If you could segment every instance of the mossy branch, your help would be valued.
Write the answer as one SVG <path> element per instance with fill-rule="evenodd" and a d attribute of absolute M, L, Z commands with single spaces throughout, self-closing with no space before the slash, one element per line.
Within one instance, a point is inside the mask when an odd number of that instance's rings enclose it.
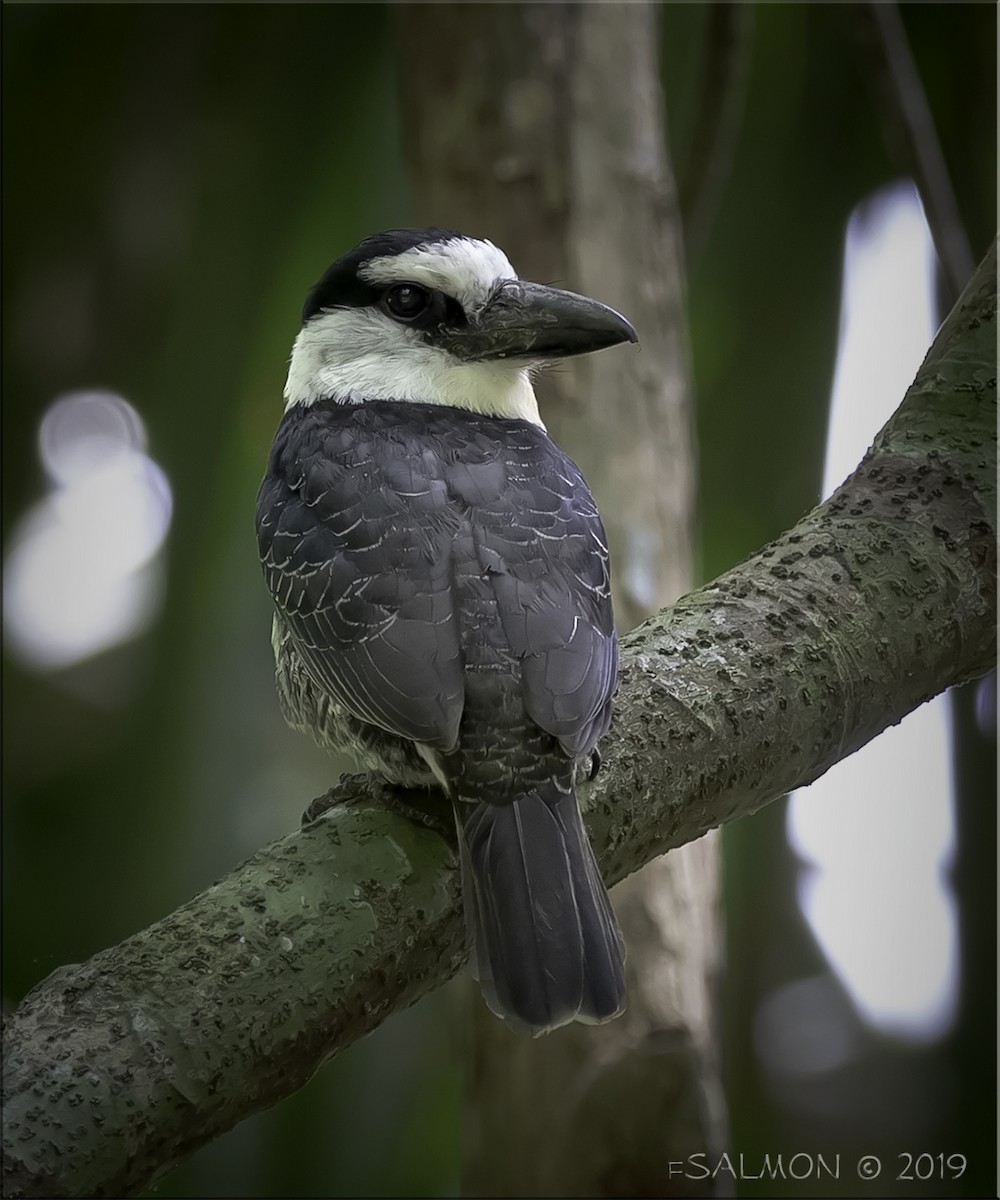
<path fill-rule="evenodd" d="M 625 639 L 616 721 L 603 746 L 605 767 L 586 793 L 595 848 L 609 881 L 619 880 L 649 859 L 810 781 L 942 689 L 989 671 L 996 658 L 996 267 L 994 246 L 937 337 L 906 398 L 856 471 L 834 496 L 751 559 L 653 618 Z M 206 1141 L 294 1091 L 329 1057 L 452 976 L 466 959 L 457 873 L 449 843 L 431 829 L 388 810 L 378 784 L 355 777 L 341 783 L 324 818 L 259 851 L 238 869 L 160 922 L 83 964 L 61 968 L 34 989 L 7 1021 L 4 1033 L 4 1194 L 8 1196 L 117 1196 L 137 1192 Z"/>

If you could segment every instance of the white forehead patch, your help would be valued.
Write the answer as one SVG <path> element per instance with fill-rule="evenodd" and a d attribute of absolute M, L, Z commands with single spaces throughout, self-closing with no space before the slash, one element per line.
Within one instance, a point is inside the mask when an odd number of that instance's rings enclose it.
<path fill-rule="evenodd" d="M 518 278 L 515 271 L 504 253 L 489 241 L 460 237 L 433 244 L 415 247 L 397 255 L 374 257 L 359 269 L 360 278 L 372 283 L 414 282 L 441 291 L 459 301 L 468 314 L 484 306 L 500 281 Z"/>

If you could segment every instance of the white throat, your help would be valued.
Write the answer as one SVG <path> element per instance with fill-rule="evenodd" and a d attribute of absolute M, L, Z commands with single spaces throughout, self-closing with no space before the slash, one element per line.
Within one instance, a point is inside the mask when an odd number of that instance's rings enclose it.
<path fill-rule="evenodd" d="M 294 343 L 285 390 L 286 409 L 327 399 L 346 404 L 360 404 L 369 399 L 427 403 L 470 410 L 488 415 L 526 420 L 544 428 L 527 366 L 501 361 L 466 363 L 427 343 L 413 330 L 400 326 L 373 309 L 331 309 L 304 325 Z"/>

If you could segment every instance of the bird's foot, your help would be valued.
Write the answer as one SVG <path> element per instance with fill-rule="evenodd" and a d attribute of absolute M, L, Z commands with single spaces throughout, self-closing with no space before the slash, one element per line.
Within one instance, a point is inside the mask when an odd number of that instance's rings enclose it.
<path fill-rule="evenodd" d="M 302 827 L 310 826 L 320 819 L 332 808 L 338 805 L 347 805 L 360 803 L 380 798 L 379 780 L 371 775 L 361 774 L 343 774 L 336 785 L 320 796 L 312 800 L 302 815 L 301 822 Z"/>
<path fill-rule="evenodd" d="M 340 783 L 311 801 L 301 817 L 301 827 L 308 827 L 320 820 L 330 809 L 338 805 L 375 802 L 410 821 L 433 830 L 453 844 L 457 838 L 451 803 L 437 786 L 407 786 L 387 781 L 375 775 L 348 775 L 341 778 Z M 345 788 L 344 783 L 352 785 Z"/>
<path fill-rule="evenodd" d="M 336 792 L 336 788 L 331 788 L 327 792 L 311 801 L 303 813 L 301 819 L 301 827 L 305 828 L 315 823 L 332 807 L 339 801 Z"/>
<path fill-rule="evenodd" d="M 380 790 L 380 800 L 389 810 L 411 821 L 434 831 L 451 843 L 456 841 L 455 821 L 451 803 L 437 786 L 417 787 L 385 783 Z"/>

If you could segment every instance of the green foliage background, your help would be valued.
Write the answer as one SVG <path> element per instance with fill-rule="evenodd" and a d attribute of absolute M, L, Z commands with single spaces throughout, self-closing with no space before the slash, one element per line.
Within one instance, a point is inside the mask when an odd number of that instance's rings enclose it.
<path fill-rule="evenodd" d="M 409 219 L 396 112 L 392 11 L 385 5 L 39 5 L 5 5 L 3 105 L 4 202 L 3 527 L 6 534 L 43 487 L 34 443 L 41 413 L 63 391 L 93 384 L 117 389 L 139 409 L 174 493 L 165 612 L 150 634 L 50 679 L 4 661 L 4 999 L 11 1003 L 62 962 L 78 961 L 175 907 L 263 842 L 293 827 L 308 800 L 326 788 L 335 769 L 313 745 L 283 727 L 272 692 L 268 601 L 259 577 L 251 525 L 256 489 L 280 410 L 284 368 L 303 294 L 327 263 L 365 234 Z M 789 524 L 817 500 L 838 316 L 841 242 L 850 208 L 901 170 L 887 152 L 857 49 L 853 5 L 755 5 L 745 116 L 730 174 L 703 252 L 690 262 L 691 335 L 697 399 L 704 577 L 715 575 Z M 303 1092 L 208 1147 L 158 1186 L 159 1196 L 451 1194 L 458 1188 L 462 986 L 433 996 L 324 1068 Z M 792 1117 L 780 1098 L 769 1094 L 751 1049 L 750 1012 L 771 985 L 822 968 L 797 909 L 780 805 L 727 832 L 729 1085 L 735 1146 L 741 1149 L 822 1148 L 854 1132 Z M 992 1177 L 996 1095 L 987 1023 L 995 997 L 995 930 L 979 909 L 995 883 L 995 862 L 981 857 L 965 880 L 964 947 L 988 982 L 969 990 L 955 1036 L 931 1050 L 873 1045 L 872 1070 L 896 1079 L 888 1100 L 937 1094 L 932 1122 L 900 1119 L 867 1130 L 876 1146 L 966 1152 L 977 1168 L 953 1194 L 971 1194 Z M 992 5 L 906 5 L 903 12 L 977 259 L 995 227 L 995 11 Z M 705 5 L 665 5 L 663 12 L 664 82 L 675 167 L 684 178 L 708 26 Z M 960 836 L 992 845 L 983 748 L 968 734 Z M 913 1131 L 942 1144 L 902 1144 Z"/>

